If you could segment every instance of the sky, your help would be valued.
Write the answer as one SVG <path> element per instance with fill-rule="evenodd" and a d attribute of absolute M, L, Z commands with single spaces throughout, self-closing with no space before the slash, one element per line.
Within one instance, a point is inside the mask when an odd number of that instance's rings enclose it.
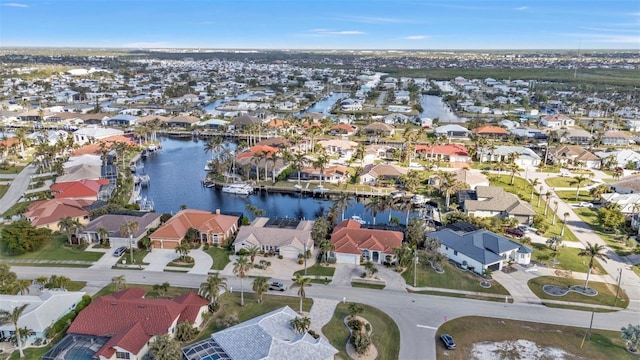
<path fill-rule="evenodd" d="M 0 47 L 16 46 L 122 48 L 307 49 L 410 49 L 429 50 L 452 49 L 640 49 L 640 0 L 530 0 L 526 1 L 510 0 L 492 1 L 478 0 L 174 0 L 0 0 Z"/>

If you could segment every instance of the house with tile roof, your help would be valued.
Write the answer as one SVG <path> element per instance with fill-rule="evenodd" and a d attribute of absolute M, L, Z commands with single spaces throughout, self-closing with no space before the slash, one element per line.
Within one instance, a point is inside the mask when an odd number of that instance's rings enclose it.
<path fill-rule="evenodd" d="M 81 180 L 66 182 L 58 182 L 50 187 L 50 190 L 56 199 L 63 199 L 61 198 L 69 199 L 78 199 L 94 201 L 98 201 L 98 195 L 103 187 L 109 184 L 109 181 L 105 179 L 89 180 L 91 179 L 83 179 Z"/>
<path fill-rule="evenodd" d="M 92 144 L 104 139 L 117 135 L 122 135 L 123 131 L 121 130 L 108 128 L 96 127 L 86 127 L 78 130 L 73 133 L 74 142 L 79 145 L 82 145 L 88 143 Z"/>
<path fill-rule="evenodd" d="M 468 140 L 470 131 L 466 128 L 462 126 L 455 124 L 449 124 L 436 127 L 434 131 L 439 136 L 446 136 L 446 138 L 450 139 L 464 140 Z"/>
<path fill-rule="evenodd" d="M 486 148 L 481 151 L 481 162 L 508 162 L 509 157 L 513 157 L 514 163 L 520 167 L 533 166 L 538 166 L 541 161 L 541 157 L 529 148 L 521 146 L 508 146 L 500 145 L 492 149 L 490 148 Z"/>
<path fill-rule="evenodd" d="M 427 159 L 435 161 L 440 161 L 454 163 L 458 162 L 461 163 L 466 163 L 472 160 L 465 145 L 459 144 L 429 145 L 423 144 L 415 144 L 415 151 L 418 157 L 422 159 Z"/>
<path fill-rule="evenodd" d="M 200 118 L 194 116 L 188 115 L 180 115 L 173 117 L 166 121 L 166 125 L 169 127 L 174 127 L 189 128 L 194 125 L 196 125 L 199 121 L 200 123 Z"/>
<path fill-rule="evenodd" d="M 59 198 L 61 199 L 54 198 L 54 199 L 38 201 L 30 204 L 27 210 L 23 215 L 33 226 L 41 228 L 44 227 L 55 231 L 58 230 L 58 225 L 59 220 L 68 217 L 78 221 L 82 224 L 88 223 L 89 211 L 85 210 L 94 202 L 89 200 L 80 200 Z"/>
<path fill-rule="evenodd" d="M 568 127 L 575 126 L 575 121 L 574 119 L 562 114 L 554 114 L 552 115 L 547 115 L 542 117 L 540 123 L 541 126 L 551 129 L 559 129 L 563 127 Z"/>
<path fill-rule="evenodd" d="M 380 182 L 385 182 L 394 181 L 398 183 L 401 177 L 406 175 L 408 171 L 406 168 L 391 164 L 371 164 L 365 166 L 359 174 L 361 184 L 374 185 Z"/>
<path fill-rule="evenodd" d="M 429 238 L 437 239 L 440 243 L 439 252 L 445 255 L 451 260 L 459 264 L 463 267 L 482 275 L 485 270 L 497 271 L 502 270 L 507 260 L 511 260 L 522 265 L 528 265 L 531 260 L 532 250 L 527 247 L 502 236 L 489 231 L 485 229 L 475 230 L 469 232 L 461 231 L 455 231 L 448 228 L 427 234 Z"/>
<path fill-rule="evenodd" d="M 488 217 L 509 218 L 513 218 L 517 219 L 519 223 L 527 225 L 531 224 L 536 213 L 529 203 L 522 200 L 514 194 L 507 192 L 502 187 L 488 186 L 478 186 L 473 190 L 460 190 L 458 193 L 458 202 L 460 206 L 467 215 L 474 217 L 484 218 Z"/>
<path fill-rule="evenodd" d="M 477 136 L 487 137 L 492 138 L 500 138 L 505 137 L 509 135 L 509 131 L 501 127 L 489 125 L 488 126 L 484 126 L 473 129 L 472 132 Z"/>
<path fill-rule="evenodd" d="M 332 126 L 329 131 L 330 131 L 330 135 L 335 136 L 339 135 L 346 136 L 351 136 L 356 134 L 358 129 L 357 126 L 348 124 L 341 123 Z"/>
<path fill-rule="evenodd" d="M 623 150 L 609 151 L 602 151 L 594 153 L 601 159 L 603 169 L 604 168 L 619 167 L 629 169 L 640 169 L 640 153 L 637 152 L 630 149 L 621 149 Z"/>
<path fill-rule="evenodd" d="M 144 298 L 146 291 L 140 288 L 130 288 L 113 294 L 100 297 L 95 300 L 80 312 L 67 331 L 66 337 L 44 357 L 50 359 L 64 359 L 64 353 L 81 353 L 78 347 L 89 342 L 89 346 L 81 348 L 85 353 L 91 351 L 93 359 L 143 359 L 148 352 L 150 343 L 158 336 L 168 334 L 175 337 L 178 323 L 187 321 L 195 327 L 199 327 L 203 321 L 203 316 L 207 311 L 209 302 L 205 299 L 192 292 L 170 299 L 148 299 Z M 54 357 L 55 354 L 62 354 L 62 357 Z"/>
<path fill-rule="evenodd" d="M 189 360 L 214 359 L 237 360 L 333 360 L 338 351 L 323 337 L 316 339 L 307 332 L 300 334 L 295 331 L 291 325 L 291 320 L 300 315 L 290 308 L 286 306 L 212 334 L 210 338 L 185 347 L 182 352 L 184 359 Z"/>
<path fill-rule="evenodd" d="M 198 233 L 199 241 L 204 244 L 205 243 L 224 246 L 228 240 L 237 232 L 239 219 L 237 216 L 225 215 L 221 214 L 219 210 L 214 213 L 207 211 L 191 209 L 186 209 L 180 211 L 172 217 L 149 236 L 152 242 L 153 248 L 174 249 L 183 240 L 188 230 L 193 227 Z"/>
<path fill-rule="evenodd" d="M 601 166 L 601 159 L 594 154 L 586 150 L 582 146 L 576 145 L 562 145 L 554 150 L 550 150 L 550 157 L 555 164 L 565 165 L 580 166 L 591 169 L 599 169 Z"/>
<path fill-rule="evenodd" d="M 386 124 L 381 122 L 374 122 L 362 128 L 362 133 L 366 135 L 381 136 L 393 136 L 395 133 L 395 129 L 393 125 Z"/>
<path fill-rule="evenodd" d="M 341 222 L 335 227 L 331 236 L 331 243 L 336 247 L 329 256 L 335 258 L 337 263 L 361 264 L 361 257 L 365 261 L 371 261 L 378 264 L 385 262 L 388 256 L 393 257 L 394 253 L 393 249 L 402 246 L 404 234 L 398 231 L 382 230 L 362 228 L 360 223 L 350 219 Z"/>
<path fill-rule="evenodd" d="M 272 253 L 288 258 L 297 259 L 299 254 L 303 254 L 308 250 L 313 252 L 314 244 L 311 234 L 311 231 L 313 227 L 314 221 L 294 219 L 285 219 L 288 221 L 282 221 L 282 219 L 271 219 L 264 217 L 258 217 L 248 226 L 242 226 L 237 233 L 234 243 L 235 252 L 252 246 L 256 246 L 268 253 Z"/>

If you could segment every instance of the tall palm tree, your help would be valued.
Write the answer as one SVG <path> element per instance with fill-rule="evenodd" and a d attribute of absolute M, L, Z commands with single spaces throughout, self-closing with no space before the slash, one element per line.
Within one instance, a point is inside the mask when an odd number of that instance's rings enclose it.
<path fill-rule="evenodd" d="M 311 286 L 311 279 L 306 277 L 301 276 L 300 274 L 296 274 L 296 277 L 292 286 L 293 287 L 299 287 L 298 293 L 299 299 L 299 313 L 302 313 L 303 309 L 302 304 L 303 306 L 303 299 L 304 299 L 306 295 L 304 290 L 305 286 Z"/>
<path fill-rule="evenodd" d="M 204 145 L 204 149 L 205 153 L 211 153 L 211 159 L 213 160 L 215 154 L 219 152 L 222 147 L 222 137 L 217 136 L 213 136 L 215 137 L 210 138 L 208 142 Z"/>
<path fill-rule="evenodd" d="M 564 236 L 564 231 L 566 226 L 567 220 L 567 219 L 570 215 L 570 213 L 569 212 L 565 212 L 563 215 L 563 227 L 562 225 L 560 236 Z"/>
<path fill-rule="evenodd" d="M 241 256 L 234 262 L 233 273 L 241 279 L 241 306 L 244 306 L 244 295 L 243 280 L 247 275 L 247 271 L 249 270 L 250 266 L 249 260 L 245 256 Z"/>
<path fill-rule="evenodd" d="M 82 224 L 80 223 L 78 219 L 74 219 L 68 216 L 63 218 L 58 222 L 57 226 L 61 232 L 67 235 L 69 243 L 70 245 L 72 242 L 72 235 L 76 234 L 76 232 L 82 228 Z"/>
<path fill-rule="evenodd" d="M 103 244 L 107 239 L 109 235 L 109 230 L 104 227 L 99 227 L 97 230 L 97 232 L 100 244 Z"/>
<path fill-rule="evenodd" d="M 587 177 L 583 175 L 578 175 L 580 176 L 576 176 L 570 183 L 572 185 L 576 184 L 575 185 L 577 186 L 576 193 L 576 199 L 574 200 L 578 201 L 579 197 L 579 193 L 581 185 L 588 180 L 588 177 Z"/>
<path fill-rule="evenodd" d="M 126 288 L 126 282 L 125 275 L 120 275 L 112 278 L 111 282 L 113 290 L 116 292 L 123 290 Z"/>
<path fill-rule="evenodd" d="M 176 253 L 180 255 L 180 259 L 182 260 L 186 260 L 186 258 L 190 250 L 190 248 L 186 240 L 182 240 L 174 249 Z"/>
<path fill-rule="evenodd" d="M 578 254 L 580 256 L 584 256 L 589 257 L 589 262 L 587 275 L 585 284 L 584 288 L 587 289 L 590 275 L 592 270 L 595 257 L 605 262 L 609 257 L 604 253 L 605 247 L 597 243 L 592 245 L 590 242 L 587 242 L 585 249 L 580 250 Z"/>
<path fill-rule="evenodd" d="M 543 194 L 545 198 L 545 206 L 543 214 L 546 218 L 547 215 L 548 209 L 548 204 L 551 198 L 551 192 L 547 191 Z"/>
<path fill-rule="evenodd" d="M 556 219 L 558 216 L 557 212 L 559 204 L 557 200 L 555 200 L 553 201 L 554 207 L 554 212 L 552 220 L 552 226 L 555 226 L 556 222 Z"/>
<path fill-rule="evenodd" d="M 296 333 L 298 334 L 302 334 L 307 332 L 308 331 L 311 324 L 311 320 L 310 318 L 305 316 L 306 317 L 294 317 L 296 318 L 290 320 L 290 324 L 293 328 Z"/>
<path fill-rule="evenodd" d="M 328 261 L 328 256 L 331 251 L 335 250 L 335 245 L 329 240 L 323 240 L 320 244 L 320 249 L 323 255 L 323 259 L 326 264 Z"/>
<path fill-rule="evenodd" d="M 537 177 L 533 179 L 529 180 L 531 187 L 530 202 L 534 201 L 533 200 L 535 190 L 535 186 L 539 185 L 540 183 Z"/>
<path fill-rule="evenodd" d="M 364 207 L 367 212 L 370 212 L 373 218 L 373 225 L 377 224 L 376 223 L 376 218 L 378 214 L 380 208 L 379 206 L 380 198 L 373 196 L 375 197 L 372 197 L 366 202 Z"/>
<path fill-rule="evenodd" d="M 250 246 L 246 247 L 247 253 L 248 256 L 249 254 L 251 264 L 254 264 L 255 257 L 260 253 L 261 249 L 258 245 L 252 244 Z"/>
<path fill-rule="evenodd" d="M 341 193 L 334 203 L 341 212 L 341 220 L 345 220 L 345 210 L 348 208 L 353 206 L 352 199 L 351 195 L 347 193 Z"/>
<path fill-rule="evenodd" d="M 252 287 L 253 291 L 259 296 L 258 303 L 262 303 L 263 295 L 263 294 L 267 292 L 269 288 L 268 277 L 260 276 L 254 279 Z"/>
<path fill-rule="evenodd" d="M 225 289 L 227 288 L 226 278 L 219 276 L 219 273 L 215 273 L 208 276 L 205 282 L 201 283 L 199 289 L 199 295 L 209 300 L 211 306 L 216 303 L 220 292 L 221 287 Z"/>
<path fill-rule="evenodd" d="M 298 151 L 292 155 L 292 161 L 297 172 L 298 181 L 298 185 L 300 185 L 300 181 L 301 171 L 304 166 L 306 162 L 306 156 L 303 152 Z"/>
<path fill-rule="evenodd" d="M 317 158 L 313 163 L 314 167 L 319 169 L 320 171 L 320 185 L 322 185 L 322 181 L 324 177 L 324 171 L 326 167 L 326 166 L 329 162 L 329 158 L 324 154 L 320 154 Z"/>
<path fill-rule="evenodd" d="M 22 346 L 22 340 L 21 329 L 18 324 L 18 322 L 28 304 L 23 304 L 12 309 L 12 311 L 0 310 L 0 323 L 10 323 L 14 326 L 15 336 L 16 338 L 20 356 L 20 358 L 24 358 L 24 354 Z"/>
<path fill-rule="evenodd" d="M 395 199 L 394 199 L 390 196 L 384 196 L 386 197 L 382 197 L 379 201 L 378 204 L 380 211 L 384 213 L 386 210 L 388 213 L 388 223 L 392 222 L 391 221 L 391 211 L 395 206 Z"/>

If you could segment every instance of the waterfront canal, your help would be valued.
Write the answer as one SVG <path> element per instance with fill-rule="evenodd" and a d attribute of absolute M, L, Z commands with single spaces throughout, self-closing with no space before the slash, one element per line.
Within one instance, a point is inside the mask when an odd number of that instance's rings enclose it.
<path fill-rule="evenodd" d="M 272 217 L 287 217 L 313 219 L 327 212 L 333 203 L 329 200 L 304 196 L 298 194 L 260 193 L 247 196 L 241 196 L 223 193 L 219 189 L 202 187 L 201 181 L 205 176 L 204 166 L 211 155 L 204 152 L 205 141 L 184 140 L 165 138 L 161 138 L 162 149 L 150 155 L 143 163 L 144 168 L 137 170 L 150 176 L 150 187 L 142 189 L 141 195 L 154 202 L 155 211 L 161 213 L 175 213 L 180 210 L 181 205 L 185 205 L 189 208 L 213 211 L 219 208 L 223 211 L 244 212 L 246 216 L 252 217 L 245 209 L 248 203 L 265 211 L 265 216 Z M 365 211 L 363 203 L 358 203 L 354 200 L 351 207 L 345 210 L 345 217 L 356 215 L 360 216 L 369 223 L 373 222 L 372 216 Z M 388 223 L 388 211 L 376 216 L 376 223 Z M 390 214 L 404 222 L 405 214 L 393 210 Z"/>

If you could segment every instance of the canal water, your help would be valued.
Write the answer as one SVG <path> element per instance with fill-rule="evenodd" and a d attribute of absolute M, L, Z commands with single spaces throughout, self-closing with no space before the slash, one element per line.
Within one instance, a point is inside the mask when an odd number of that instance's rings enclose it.
<path fill-rule="evenodd" d="M 181 140 L 177 139 L 161 138 L 162 149 L 152 154 L 144 161 L 142 170 L 137 170 L 150 176 L 150 187 L 142 189 L 141 196 L 153 201 L 157 213 L 177 213 L 180 209 L 181 205 L 185 205 L 189 208 L 211 211 L 218 209 L 229 212 L 244 212 L 247 217 L 252 217 L 245 209 L 248 204 L 264 210 L 267 217 L 286 217 L 312 219 L 327 213 L 333 202 L 326 199 L 310 197 L 297 194 L 259 193 L 247 196 L 242 196 L 223 193 L 218 189 L 202 187 L 201 181 L 205 176 L 204 166 L 211 155 L 204 151 L 205 141 Z M 354 200 L 351 207 L 345 210 L 345 219 L 354 215 L 361 216 L 366 222 L 373 223 L 372 215 L 365 211 L 363 203 L 358 203 Z M 385 213 L 376 215 L 376 223 L 387 223 L 389 214 Z M 390 216 L 397 217 L 403 223 L 405 216 L 404 212 L 392 211 Z"/>
<path fill-rule="evenodd" d="M 437 118 L 439 119 L 440 123 L 459 123 L 466 122 L 467 119 L 458 117 L 452 110 L 448 104 L 444 102 L 442 98 L 438 96 L 430 95 L 422 95 L 420 102 L 424 112 L 420 113 L 420 117 L 426 117 L 434 119 Z"/>

